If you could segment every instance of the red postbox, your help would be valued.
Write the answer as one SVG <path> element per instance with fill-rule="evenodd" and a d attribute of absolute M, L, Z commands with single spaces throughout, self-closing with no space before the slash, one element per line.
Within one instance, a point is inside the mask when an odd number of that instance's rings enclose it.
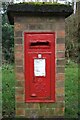
<path fill-rule="evenodd" d="M 47 32 L 24 32 L 24 54 L 25 58 L 24 59 L 25 75 L 25 101 L 28 102 L 55 102 L 55 33 Z"/>

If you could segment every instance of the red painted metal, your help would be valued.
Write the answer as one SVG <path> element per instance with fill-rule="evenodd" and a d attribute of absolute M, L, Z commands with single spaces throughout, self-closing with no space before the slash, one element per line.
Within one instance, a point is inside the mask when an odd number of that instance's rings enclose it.
<path fill-rule="evenodd" d="M 25 76 L 25 102 L 55 102 L 55 33 L 49 32 L 24 32 L 24 56 L 25 56 L 24 60 Z"/>

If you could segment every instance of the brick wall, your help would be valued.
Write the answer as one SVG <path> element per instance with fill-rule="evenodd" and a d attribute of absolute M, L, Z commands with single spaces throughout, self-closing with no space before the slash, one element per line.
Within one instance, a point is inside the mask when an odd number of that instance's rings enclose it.
<path fill-rule="evenodd" d="M 17 16 L 14 19 L 14 30 L 15 48 L 15 73 L 16 77 L 15 94 L 15 100 L 16 116 L 18 117 L 35 118 L 41 117 L 46 118 L 50 117 L 49 118 L 57 116 L 64 116 L 65 103 L 64 98 L 65 95 L 64 90 L 64 82 L 65 76 L 64 72 L 65 58 L 65 24 L 64 17 L 29 17 L 23 16 L 25 17 Z M 42 31 L 55 32 L 56 36 L 56 41 L 55 45 L 56 51 L 55 53 L 56 57 L 56 85 L 55 89 L 56 95 L 56 102 L 54 103 L 25 103 L 25 87 L 24 70 L 24 44 L 23 33 L 24 31 L 28 31 L 32 32 L 33 31 L 38 32 Z"/>

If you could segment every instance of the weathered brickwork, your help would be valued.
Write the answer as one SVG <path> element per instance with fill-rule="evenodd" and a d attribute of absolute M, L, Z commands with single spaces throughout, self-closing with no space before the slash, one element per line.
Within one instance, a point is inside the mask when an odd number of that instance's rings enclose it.
<path fill-rule="evenodd" d="M 25 115 L 25 109 L 23 108 L 24 109 L 20 108 L 18 109 L 17 107 L 16 112 L 16 118 L 17 116 L 20 117 L 24 117 Z"/>
<path fill-rule="evenodd" d="M 23 102 L 24 104 L 24 95 L 20 94 L 17 94 L 15 95 L 16 103 Z"/>
<path fill-rule="evenodd" d="M 41 117 L 45 118 L 50 118 L 58 116 L 64 116 L 65 103 L 64 100 L 65 93 L 64 92 L 64 85 L 65 73 L 64 69 L 65 63 L 65 33 L 64 28 L 65 30 L 65 24 L 64 17 L 30 17 L 22 16 L 24 17 L 18 16 L 17 15 L 14 19 L 14 27 L 15 45 L 15 63 L 16 81 L 15 95 L 16 103 L 15 105 L 16 109 L 16 116 L 24 117 L 23 116 L 27 118 L 33 118 L 33 117 L 37 118 Z M 33 32 L 31 31 L 40 32 L 41 31 L 46 32 L 55 32 L 56 37 L 55 44 L 56 65 L 56 78 L 55 89 L 56 101 L 53 103 L 25 103 L 25 85 L 24 68 L 24 45 L 23 32 L 26 31 Z"/>

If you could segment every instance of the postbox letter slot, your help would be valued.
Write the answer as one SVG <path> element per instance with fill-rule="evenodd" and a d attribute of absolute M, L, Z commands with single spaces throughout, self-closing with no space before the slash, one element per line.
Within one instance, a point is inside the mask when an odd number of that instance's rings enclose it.
<path fill-rule="evenodd" d="M 30 43 L 31 48 L 32 47 L 37 46 L 50 46 L 50 45 L 49 41 L 35 41 L 37 42 L 33 41 Z"/>

